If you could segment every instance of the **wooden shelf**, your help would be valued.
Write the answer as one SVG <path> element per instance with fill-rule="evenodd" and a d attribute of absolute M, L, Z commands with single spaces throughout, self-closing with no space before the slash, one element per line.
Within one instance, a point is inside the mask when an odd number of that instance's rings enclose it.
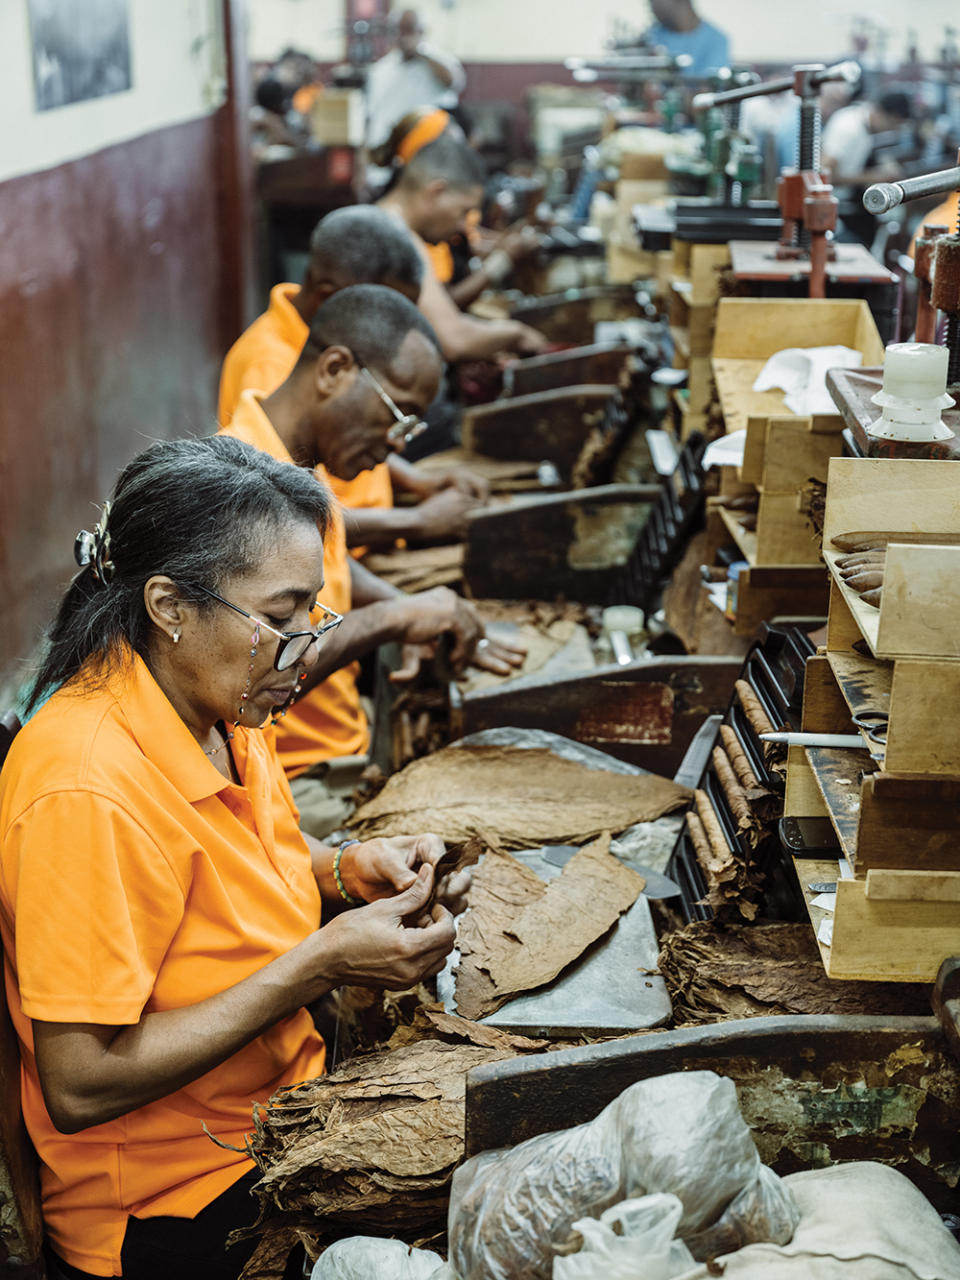
<path fill-rule="evenodd" d="M 814 906 L 812 901 L 820 895 L 809 888 L 809 883 L 836 882 L 840 879 L 839 863 L 838 859 L 820 860 L 793 857 L 793 862 L 824 967 L 828 974 L 830 970 L 831 946 L 822 941 L 819 935 L 820 927 L 824 920 L 834 921 L 835 912 Z"/>
<path fill-rule="evenodd" d="M 738 518 L 743 513 L 729 510 L 722 506 L 717 506 L 717 510 L 726 528 L 750 565 L 755 566 L 757 562 L 757 531 L 744 529 Z"/>
<path fill-rule="evenodd" d="M 956 900 L 956 884 L 943 884 L 935 897 L 888 897 L 889 884 L 882 888 L 869 880 L 843 878 L 837 860 L 792 859 L 827 975 L 832 979 L 932 983 L 943 960 L 960 949 L 960 904 Z M 808 889 L 809 882 L 836 881 L 837 885 L 833 912 L 812 905 L 816 894 Z M 832 939 L 828 945 L 818 936 L 823 920 L 832 920 Z M 923 894 L 931 891 L 918 888 L 908 889 L 904 891 Z"/>
<path fill-rule="evenodd" d="M 805 753 L 845 857 L 853 867 L 856 862 L 857 834 L 861 803 L 861 773 L 874 771 L 875 764 L 869 752 L 851 749 L 837 749 L 807 747 Z"/>
<path fill-rule="evenodd" d="M 679 326 L 670 325 L 669 331 L 674 344 L 675 353 L 680 359 L 689 361 L 691 354 L 690 347 L 689 334 L 688 330 Z"/>
<path fill-rule="evenodd" d="M 894 671 L 893 663 L 865 657 L 852 651 L 848 653 L 836 652 L 826 652 L 827 659 L 852 716 L 880 712 L 889 715 Z M 861 728 L 865 749 L 882 756 L 885 750 L 885 744 L 871 739 Z"/>

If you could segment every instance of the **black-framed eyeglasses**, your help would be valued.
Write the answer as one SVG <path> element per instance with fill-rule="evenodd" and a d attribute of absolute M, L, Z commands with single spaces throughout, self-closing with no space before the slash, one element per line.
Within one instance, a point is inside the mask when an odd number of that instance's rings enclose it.
<path fill-rule="evenodd" d="M 415 414 L 404 414 L 389 395 L 368 367 L 357 360 L 360 371 L 365 374 L 384 404 L 395 418 L 395 425 L 388 430 L 386 438 L 390 444 L 409 443 L 425 432 L 428 425 Z"/>
<path fill-rule="evenodd" d="M 339 626 L 344 616 L 324 606 L 318 599 L 314 606 L 322 611 L 323 619 L 318 627 L 309 630 L 289 632 L 279 630 L 208 588 L 200 587 L 201 591 L 279 638 L 280 642 L 274 658 L 274 666 L 277 671 L 285 671 L 300 661 L 306 653 L 312 643 L 319 640 L 323 635 Z"/>

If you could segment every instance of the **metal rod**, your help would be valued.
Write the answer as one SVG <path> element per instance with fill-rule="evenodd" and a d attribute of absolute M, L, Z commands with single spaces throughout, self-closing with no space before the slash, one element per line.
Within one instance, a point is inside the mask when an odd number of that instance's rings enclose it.
<path fill-rule="evenodd" d="M 593 58 L 575 56 L 565 59 L 564 65 L 570 72 L 583 69 L 598 71 L 667 71 L 691 65 L 692 59 L 689 55 L 666 55 L 650 54 L 648 55 L 612 55 Z"/>
<path fill-rule="evenodd" d="M 885 213 L 906 201 L 947 193 L 960 187 L 960 165 L 952 168 L 891 183 L 876 183 L 867 188 L 863 196 L 863 205 L 866 210 L 875 214 Z"/>
<path fill-rule="evenodd" d="M 727 103 L 758 96 L 768 96 L 793 90 L 795 86 L 794 74 L 740 88 L 696 95 L 691 103 L 694 111 L 704 110 Z M 859 65 L 851 59 L 814 72 L 809 79 L 810 86 L 814 88 L 829 82 L 842 81 L 853 84 L 859 80 L 861 74 Z"/>

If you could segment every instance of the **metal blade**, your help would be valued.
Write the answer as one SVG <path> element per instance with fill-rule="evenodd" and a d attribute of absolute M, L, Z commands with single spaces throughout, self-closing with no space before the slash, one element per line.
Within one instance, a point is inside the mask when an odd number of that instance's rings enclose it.
<path fill-rule="evenodd" d="M 664 899 L 680 895 L 682 891 L 674 881 L 665 875 L 652 869 L 630 862 L 629 866 L 645 879 L 645 884 L 642 894 L 650 899 Z M 562 845 L 543 846 L 542 853 L 544 860 L 555 866 L 564 867 L 579 850 L 578 846 Z"/>

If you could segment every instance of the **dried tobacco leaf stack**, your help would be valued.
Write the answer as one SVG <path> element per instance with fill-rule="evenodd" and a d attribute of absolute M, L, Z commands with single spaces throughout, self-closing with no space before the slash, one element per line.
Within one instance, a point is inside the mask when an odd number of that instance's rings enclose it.
<path fill-rule="evenodd" d="M 477 1026 L 435 1011 L 425 1011 L 416 1029 L 403 1028 L 399 1046 L 354 1059 L 335 1072 L 281 1092 L 255 1110 L 250 1149 L 263 1175 L 255 1190 L 261 1202 L 261 1218 L 254 1231 L 265 1242 L 256 1265 L 247 1277 L 279 1275 L 273 1261 L 300 1236 L 320 1247 L 348 1234 L 391 1236 L 422 1246 L 444 1236 L 450 1180 L 464 1150 L 464 1108 L 466 1073 L 474 1067 L 541 1048 L 543 1043 Z M 432 1035 L 426 1039 L 410 1039 L 428 1027 Z"/>
<path fill-rule="evenodd" d="M 833 1015 L 926 1015 L 928 1008 L 927 993 L 921 984 L 830 981 L 824 970 L 810 924 L 727 925 L 714 921 L 692 923 L 665 936 L 657 965 L 669 989 L 675 1023 L 679 1026 L 714 1022 L 731 1018 L 800 1014 Z"/>

